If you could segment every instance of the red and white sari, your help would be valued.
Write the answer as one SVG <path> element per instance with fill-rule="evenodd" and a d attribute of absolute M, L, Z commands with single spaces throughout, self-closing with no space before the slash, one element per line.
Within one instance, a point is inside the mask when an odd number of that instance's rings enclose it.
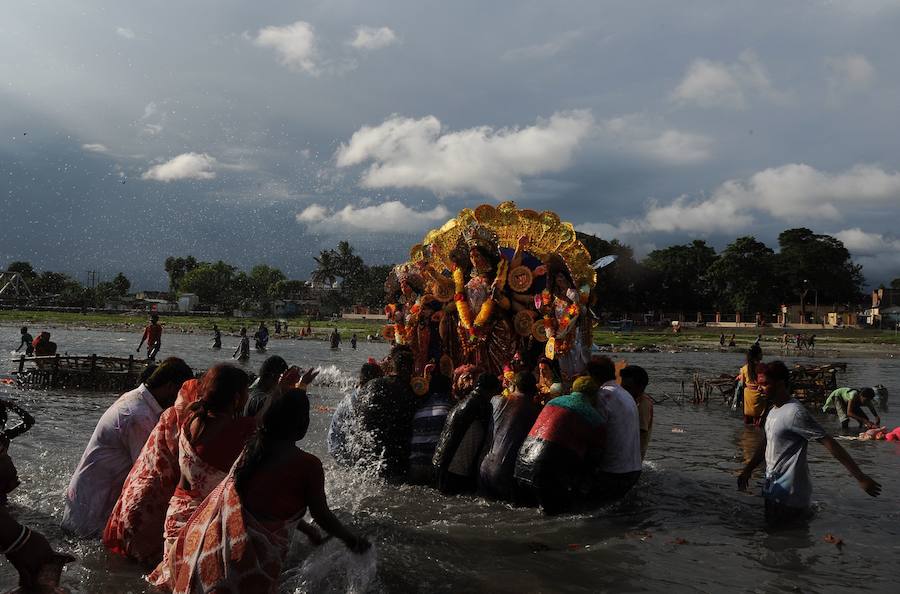
<path fill-rule="evenodd" d="M 258 593 L 276 593 L 283 562 L 289 548 L 293 531 L 306 509 L 289 519 L 264 522 L 256 519 L 242 503 L 235 486 L 234 468 L 231 473 L 205 500 L 187 524 L 175 543 L 168 560 L 173 593 L 180 594 L 214 592 L 218 594 L 251 592 Z"/>
<path fill-rule="evenodd" d="M 204 500 L 222 481 L 229 474 L 204 461 L 195 451 L 183 431 L 179 438 L 179 469 L 191 486 L 190 491 L 177 487 L 168 504 L 164 525 L 164 556 L 162 561 L 147 579 L 151 584 L 169 590 L 172 586 L 170 573 L 172 548 L 188 521 Z"/>
<path fill-rule="evenodd" d="M 176 488 L 180 475 L 178 460 L 178 437 L 181 425 L 185 421 L 187 407 L 197 399 L 199 388 L 198 380 L 192 379 L 185 383 L 179 392 L 175 405 L 163 413 L 127 477 L 118 500 L 107 522 L 102 539 L 106 548 L 112 552 L 149 564 L 158 563 L 163 553 L 163 528 L 169 500 Z"/>

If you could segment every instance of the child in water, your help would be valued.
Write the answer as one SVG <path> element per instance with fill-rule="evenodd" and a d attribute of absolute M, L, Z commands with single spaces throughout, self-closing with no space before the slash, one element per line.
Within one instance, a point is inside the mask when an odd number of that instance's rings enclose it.
<path fill-rule="evenodd" d="M 238 347 L 235 351 L 233 357 L 240 361 L 247 361 L 250 357 L 250 345 L 246 327 L 242 327 L 240 331 L 240 343 Z"/>

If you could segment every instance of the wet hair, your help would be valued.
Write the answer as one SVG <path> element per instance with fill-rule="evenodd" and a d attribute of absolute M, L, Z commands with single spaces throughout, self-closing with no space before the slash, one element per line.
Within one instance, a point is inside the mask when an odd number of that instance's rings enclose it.
<path fill-rule="evenodd" d="M 620 373 L 621 378 L 624 384 L 627 381 L 631 382 L 645 389 L 649 383 L 649 377 L 645 369 L 639 366 L 633 365 L 629 365 L 622 369 Z"/>
<path fill-rule="evenodd" d="M 363 364 L 359 373 L 359 386 L 362 387 L 366 385 L 371 380 L 379 378 L 383 376 L 383 370 L 378 364 L 368 362 Z"/>
<path fill-rule="evenodd" d="M 184 360 L 175 357 L 171 357 L 162 361 L 150 374 L 146 379 L 145 383 L 148 389 L 152 390 L 169 383 L 175 383 L 179 386 L 189 379 L 194 377 L 193 371 Z"/>
<path fill-rule="evenodd" d="M 616 371 L 614 362 L 608 356 L 593 356 L 587 366 L 587 373 L 600 385 L 601 385 L 616 378 Z"/>
<path fill-rule="evenodd" d="M 500 392 L 502 385 L 499 379 L 495 375 L 488 373 L 483 373 L 478 376 L 475 387 L 481 394 L 491 397 Z"/>
<path fill-rule="evenodd" d="M 759 364 L 757 367 L 757 378 L 759 374 L 765 373 L 767 380 L 772 381 L 784 381 L 790 392 L 790 372 L 785 363 L 779 360 L 775 360 L 765 364 Z"/>
<path fill-rule="evenodd" d="M 153 362 L 148 364 L 141 373 L 139 378 L 138 385 L 146 384 L 150 376 L 154 373 L 158 366 L 158 363 Z"/>
<path fill-rule="evenodd" d="M 274 398 L 268 409 L 263 415 L 261 424 L 255 435 L 250 439 L 245 447 L 239 464 L 235 471 L 235 484 L 239 494 L 244 494 L 248 482 L 271 453 L 271 447 L 275 441 L 293 439 L 303 439 L 308 431 L 310 404 L 305 391 L 297 389 L 290 389 L 281 396 Z"/>
<path fill-rule="evenodd" d="M 20 333 L 23 334 L 25 334 L 29 331 L 28 330 L 27 326 L 22 326 L 20 329 Z"/>
<path fill-rule="evenodd" d="M 410 372 L 413 372 L 414 362 L 414 356 L 410 347 L 406 345 L 395 345 L 390 352 L 390 357 L 394 374 L 397 374 L 400 369 L 404 368 Z"/>
<path fill-rule="evenodd" d="M 435 372 L 431 377 L 429 383 L 429 392 L 433 394 L 442 394 L 447 395 L 451 392 L 452 384 L 451 379 L 439 372 Z"/>
<path fill-rule="evenodd" d="M 537 380 L 533 373 L 523 371 L 516 374 L 513 380 L 513 384 L 516 390 L 528 396 L 534 396 L 537 392 Z"/>
<path fill-rule="evenodd" d="M 215 365 L 206 372 L 200 380 L 200 384 L 198 400 L 189 407 L 204 423 L 210 412 L 224 412 L 230 407 L 237 407 L 239 397 L 247 387 L 250 379 L 245 371 L 231 364 L 224 363 Z"/>
<path fill-rule="evenodd" d="M 874 398 L 875 394 L 874 389 L 870 387 L 866 387 L 859 390 L 861 391 L 859 393 L 861 399 L 866 399 L 866 400 Z"/>
<path fill-rule="evenodd" d="M 758 344 L 753 344 L 748 350 L 746 354 L 747 376 L 751 378 L 756 374 L 758 374 L 759 365 L 762 359 L 762 351 Z"/>
<path fill-rule="evenodd" d="M 259 377 L 272 376 L 279 376 L 287 370 L 288 366 L 285 360 L 280 356 L 276 355 L 272 355 L 265 360 L 260 367 L 259 372 Z"/>

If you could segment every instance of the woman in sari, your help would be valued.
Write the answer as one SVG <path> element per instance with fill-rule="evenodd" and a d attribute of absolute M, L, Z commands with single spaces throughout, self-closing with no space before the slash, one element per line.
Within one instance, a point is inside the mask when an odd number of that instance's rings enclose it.
<path fill-rule="evenodd" d="M 295 443 L 305 437 L 309 424 L 309 402 L 305 391 L 293 388 L 276 399 L 264 415 L 262 426 L 226 478 L 201 505 L 175 543 L 171 557 L 172 584 L 174 593 L 213 592 L 276 592 L 283 561 L 291 542 L 291 531 L 295 526 L 317 545 L 322 540 L 318 530 L 302 520 L 308 508 L 315 522 L 328 533 L 342 540 L 351 551 L 359 553 L 366 551 L 370 544 L 344 527 L 328 508 L 324 487 L 324 474 L 319 459 L 297 447 Z"/>
<path fill-rule="evenodd" d="M 753 344 L 748 351 L 746 359 L 747 363 L 740 370 L 738 378 L 744 387 L 743 395 L 744 401 L 744 421 L 745 425 L 759 426 L 767 407 L 766 396 L 760 392 L 757 382 L 757 368 L 762 360 L 762 350 L 758 344 Z"/>
<path fill-rule="evenodd" d="M 174 406 L 165 411 L 148 439 L 132 469 L 126 479 L 120 496 L 107 522 L 102 539 L 107 549 L 112 552 L 151 566 L 158 564 L 163 552 L 162 536 L 169 501 L 175 491 L 180 478 L 178 455 L 178 442 L 180 430 L 189 413 L 188 407 L 198 399 L 200 385 L 197 379 L 190 379 L 182 385 Z"/>
<path fill-rule="evenodd" d="M 178 484 L 169 502 L 164 525 L 164 559 L 147 578 L 152 585 L 171 590 L 169 558 L 172 546 L 185 524 L 201 503 L 222 481 L 257 427 L 257 418 L 241 416 L 247 398 L 249 379 L 246 373 L 233 365 L 220 364 L 211 368 L 201 379 L 199 399 L 190 408 L 190 413 L 180 432 L 178 444 L 178 464 L 181 472 Z"/>

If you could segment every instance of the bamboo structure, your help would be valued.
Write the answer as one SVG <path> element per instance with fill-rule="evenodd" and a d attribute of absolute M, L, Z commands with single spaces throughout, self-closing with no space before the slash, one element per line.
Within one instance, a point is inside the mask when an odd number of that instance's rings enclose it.
<path fill-rule="evenodd" d="M 50 389 L 56 388 L 122 392 L 135 387 L 148 364 L 149 360 L 136 360 L 132 355 L 126 358 L 99 356 L 95 354 L 87 356 L 58 355 L 27 357 L 23 355 L 18 360 L 18 370 L 11 372 L 19 386 L 27 388 Z"/>

